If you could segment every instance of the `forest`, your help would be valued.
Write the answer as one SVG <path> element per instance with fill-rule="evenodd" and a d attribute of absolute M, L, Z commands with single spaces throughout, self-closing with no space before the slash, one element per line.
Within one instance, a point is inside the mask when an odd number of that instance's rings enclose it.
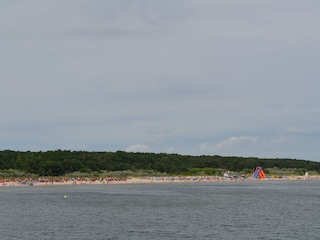
<path fill-rule="evenodd" d="M 4 150 L 0 152 L 0 171 L 18 170 L 27 173 L 36 174 L 40 176 L 61 176 L 75 172 L 88 173 L 106 171 L 127 171 L 125 170 L 135 171 L 148 170 L 171 175 L 178 175 L 191 174 L 200 169 L 208 175 L 216 174 L 217 169 L 223 169 L 238 172 L 249 172 L 257 166 L 261 166 L 264 168 L 277 168 L 281 169 L 286 168 L 299 169 L 305 171 L 315 171 L 320 174 L 320 162 L 292 159 L 267 159 L 251 157 L 221 156 L 216 155 L 210 156 L 208 155 L 196 156 L 160 153 L 136 153 L 120 151 L 112 152 L 95 152 L 81 151 L 59 150 L 40 152 Z"/>

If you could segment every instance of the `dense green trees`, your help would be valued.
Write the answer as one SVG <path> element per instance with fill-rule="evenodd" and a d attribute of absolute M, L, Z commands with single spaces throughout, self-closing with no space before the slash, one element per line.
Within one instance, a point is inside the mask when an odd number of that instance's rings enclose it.
<path fill-rule="evenodd" d="M 200 156 L 188 156 L 175 154 L 155 153 L 130 153 L 122 151 L 112 152 L 96 152 L 74 151 L 64 151 L 60 150 L 41 152 L 24 152 L 5 150 L 0 152 L 0 170 L 6 170 L 13 169 L 22 171 L 26 173 L 30 173 L 47 176 L 57 176 L 77 171 L 84 172 L 98 172 L 102 170 L 112 171 L 137 170 L 152 170 L 160 172 L 165 172 L 169 174 L 181 174 L 201 171 L 208 174 L 214 174 L 217 169 L 226 169 L 232 171 L 243 171 L 248 172 L 257 166 L 261 166 L 265 168 L 292 168 L 308 170 L 314 170 L 320 173 L 320 162 L 313 162 L 304 160 L 286 159 L 270 159 L 252 158 L 236 157 L 208 156 L 204 155 Z"/>

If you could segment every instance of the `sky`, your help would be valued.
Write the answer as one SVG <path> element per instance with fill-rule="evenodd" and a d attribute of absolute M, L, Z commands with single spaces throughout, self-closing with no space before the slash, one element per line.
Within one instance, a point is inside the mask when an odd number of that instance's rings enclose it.
<path fill-rule="evenodd" d="M 33 151 L 61 150 L 149 152 L 191 155 L 213 155 L 270 158 L 288 158 L 320 161 L 320 66 L 320 17 L 319 13 L 320 1 L 316 0 L 124 0 L 62 0 L 54 1 L 32 0 L 0 0 L 0 150 Z"/>

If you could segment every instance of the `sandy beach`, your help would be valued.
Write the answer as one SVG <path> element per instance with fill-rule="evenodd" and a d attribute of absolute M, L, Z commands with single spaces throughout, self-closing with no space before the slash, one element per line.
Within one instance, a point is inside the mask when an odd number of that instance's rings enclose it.
<path fill-rule="evenodd" d="M 0 180 L 0 187 L 28 186 L 44 186 L 83 185 L 124 184 L 149 184 L 172 183 L 183 183 L 190 182 L 188 183 L 205 182 L 224 182 L 247 181 L 262 181 L 285 180 L 320 180 L 320 176 L 310 176 L 306 178 L 305 176 L 294 176 L 279 178 L 255 179 L 250 177 L 240 178 L 229 178 L 217 176 L 178 176 L 174 177 L 139 177 L 117 178 L 39 178 L 35 179 L 29 178 L 19 179 L 21 178 L 13 179 L 4 179 Z"/>

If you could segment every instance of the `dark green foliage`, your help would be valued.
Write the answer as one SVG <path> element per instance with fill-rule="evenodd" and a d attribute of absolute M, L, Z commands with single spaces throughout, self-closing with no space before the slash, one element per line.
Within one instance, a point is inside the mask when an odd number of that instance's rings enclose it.
<path fill-rule="evenodd" d="M 264 169 L 269 168 L 290 168 L 301 169 L 299 173 L 305 171 L 315 171 L 320 172 L 320 162 L 313 162 L 304 160 L 286 159 L 270 159 L 234 157 L 210 156 L 205 155 L 199 156 L 189 156 L 174 154 L 156 153 L 133 153 L 121 151 L 113 152 L 96 152 L 74 151 L 64 151 L 60 150 L 43 152 L 22 152 L 6 150 L 0 152 L 0 170 L 6 170 L 13 169 L 28 173 L 49 176 L 54 176 L 63 175 L 77 171 L 84 173 L 106 171 L 124 171 L 128 170 L 133 171 L 143 170 L 150 171 L 154 171 L 171 174 L 203 173 L 209 175 L 217 174 L 217 169 L 226 169 L 232 171 L 249 173 L 257 166 L 262 166 Z"/>
<path fill-rule="evenodd" d="M 191 175 L 214 175 L 216 172 L 217 171 L 213 168 L 191 168 L 190 170 L 189 168 L 189 173 L 191 173 Z"/>

